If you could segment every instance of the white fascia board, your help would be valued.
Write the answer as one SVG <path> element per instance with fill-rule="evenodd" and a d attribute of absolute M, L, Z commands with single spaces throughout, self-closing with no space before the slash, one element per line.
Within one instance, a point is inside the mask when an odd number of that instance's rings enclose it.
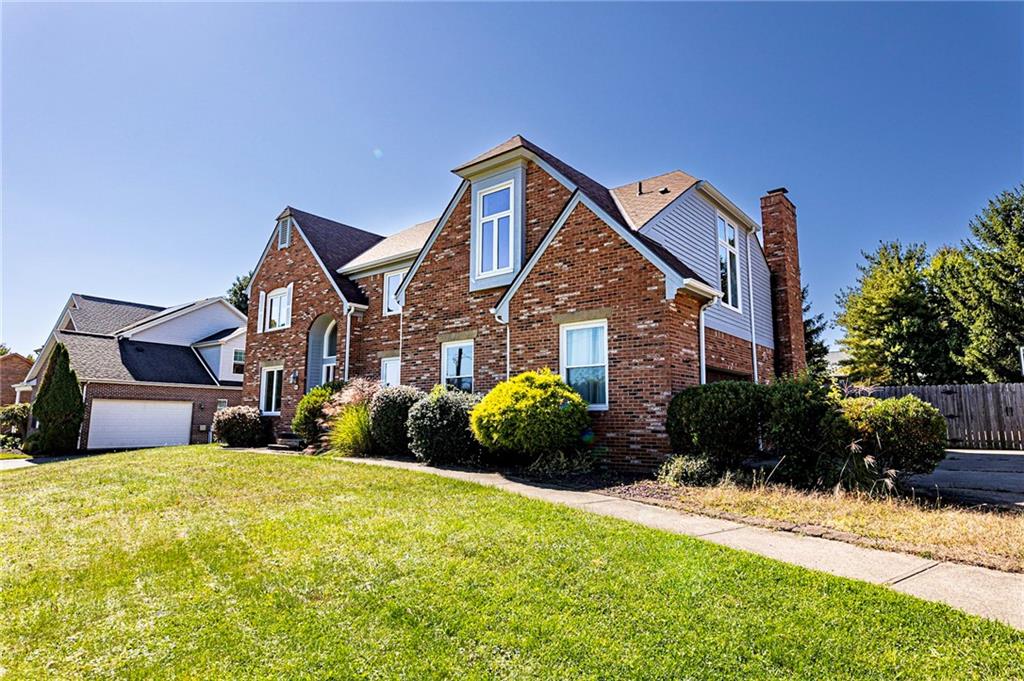
<path fill-rule="evenodd" d="M 711 300 L 722 297 L 724 294 L 723 292 L 698 280 L 691 278 L 687 278 L 683 280 L 683 284 L 680 288 L 695 294 L 706 299 Z"/>
<path fill-rule="evenodd" d="M 165 315 L 147 322 L 144 321 L 135 325 L 124 328 L 115 333 L 118 337 L 131 338 L 134 334 L 151 329 L 171 320 L 179 318 L 218 303 L 224 305 L 242 321 L 247 321 L 246 317 L 223 297 L 214 297 L 181 305 L 178 310 L 169 314 L 159 313 Z M 197 302 L 201 302 L 201 304 L 196 305 Z"/>
<path fill-rule="evenodd" d="M 448 222 L 455 207 L 461 200 L 470 185 L 470 181 L 465 179 L 460 184 L 441 217 L 438 221 L 427 240 L 421 248 L 416 258 L 396 292 L 395 296 L 400 305 L 404 305 L 404 296 L 408 285 L 419 268 L 440 232 Z"/>
<path fill-rule="evenodd" d="M 761 226 L 709 182 L 705 180 L 701 180 L 695 186 L 723 208 L 741 221 L 747 229 L 755 233 L 760 232 Z"/>
<path fill-rule="evenodd" d="M 79 383 L 105 384 L 118 385 L 130 385 L 151 386 L 174 387 L 197 389 L 228 390 L 242 390 L 243 386 L 229 386 L 217 384 L 213 385 L 205 384 L 179 383 L 121 380 L 102 378 L 97 378 L 79 377 Z M 123 399 L 134 399 L 130 397 Z"/>

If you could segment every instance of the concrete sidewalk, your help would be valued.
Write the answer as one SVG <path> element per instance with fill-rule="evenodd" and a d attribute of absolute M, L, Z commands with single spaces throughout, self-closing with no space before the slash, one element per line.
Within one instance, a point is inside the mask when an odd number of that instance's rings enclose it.
<path fill-rule="evenodd" d="M 1007 573 L 985 568 L 932 560 L 916 556 L 867 548 L 832 540 L 749 526 L 734 522 L 706 517 L 590 492 L 548 487 L 509 480 L 499 474 L 441 469 L 411 462 L 352 458 L 345 461 L 423 472 L 490 486 L 521 495 L 621 519 L 657 529 L 695 537 L 732 548 L 747 551 L 788 563 L 844 577 L 870 582 L 927 600 L 944 603 L 967 612 L 1024 629 L 1024 574 Z"/>

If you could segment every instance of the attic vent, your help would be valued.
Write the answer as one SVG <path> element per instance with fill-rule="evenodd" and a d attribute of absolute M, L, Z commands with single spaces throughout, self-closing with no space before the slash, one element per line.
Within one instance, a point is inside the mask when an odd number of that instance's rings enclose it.
<path fill-rule="evenodd" d="M 658 190 L 660 194 L 668 194 L 671 190 L 666 186 Z"/>

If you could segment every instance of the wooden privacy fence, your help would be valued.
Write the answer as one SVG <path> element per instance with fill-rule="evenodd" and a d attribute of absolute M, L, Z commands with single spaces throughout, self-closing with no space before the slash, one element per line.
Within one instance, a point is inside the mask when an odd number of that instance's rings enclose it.
<path fill-rule="evenodd" d="M 954 447 L 981 449 L 1024 449 L 1024 383 L 1006 384 L 937 385 L 917 386 L 893 386 L 872 388 L 867 392 L 876 397 L 899 397 L 912 394 L 934 405 L 946 419 L 950 444 Z"/>

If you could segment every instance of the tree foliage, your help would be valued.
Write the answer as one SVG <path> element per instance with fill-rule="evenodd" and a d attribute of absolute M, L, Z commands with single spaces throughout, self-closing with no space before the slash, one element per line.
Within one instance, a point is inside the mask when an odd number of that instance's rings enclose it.
<path fill-rule="evenodd" d="M 47 367 L 45 374 L 32 408 L 32 415 L 40 424 L 34 439 L 33 453 L 43 453 L 69 451 L 77 448 L 79 432 L 84 416 L 84 405 L 76 373 L 70 366 L 70 358 L 66 347 L 61 343 L 57 343 Z"/>
<path fill-rule="evenodd" d="M 228 301 L 244 314 L 248 314 L 248 309 L 249 297 L 246 291 L 251 281 L 253 271 L 251 270 L 247 274 L 236 277 L 234 281 L 227 291 L 227 295 Z"/>
<path fill-rule="evenodd" d="M 809 297 L 808 287 L 804 286 L 802 291 L 805 354 L 808 373 L 816 379 L 824 379 L 828 374 L 828 364 L 827 357 L 829 350 L 823 339 L 824 332 L 829 325 L 823 312 L 812 316 L 811 312 L 812 308 Z"/>

